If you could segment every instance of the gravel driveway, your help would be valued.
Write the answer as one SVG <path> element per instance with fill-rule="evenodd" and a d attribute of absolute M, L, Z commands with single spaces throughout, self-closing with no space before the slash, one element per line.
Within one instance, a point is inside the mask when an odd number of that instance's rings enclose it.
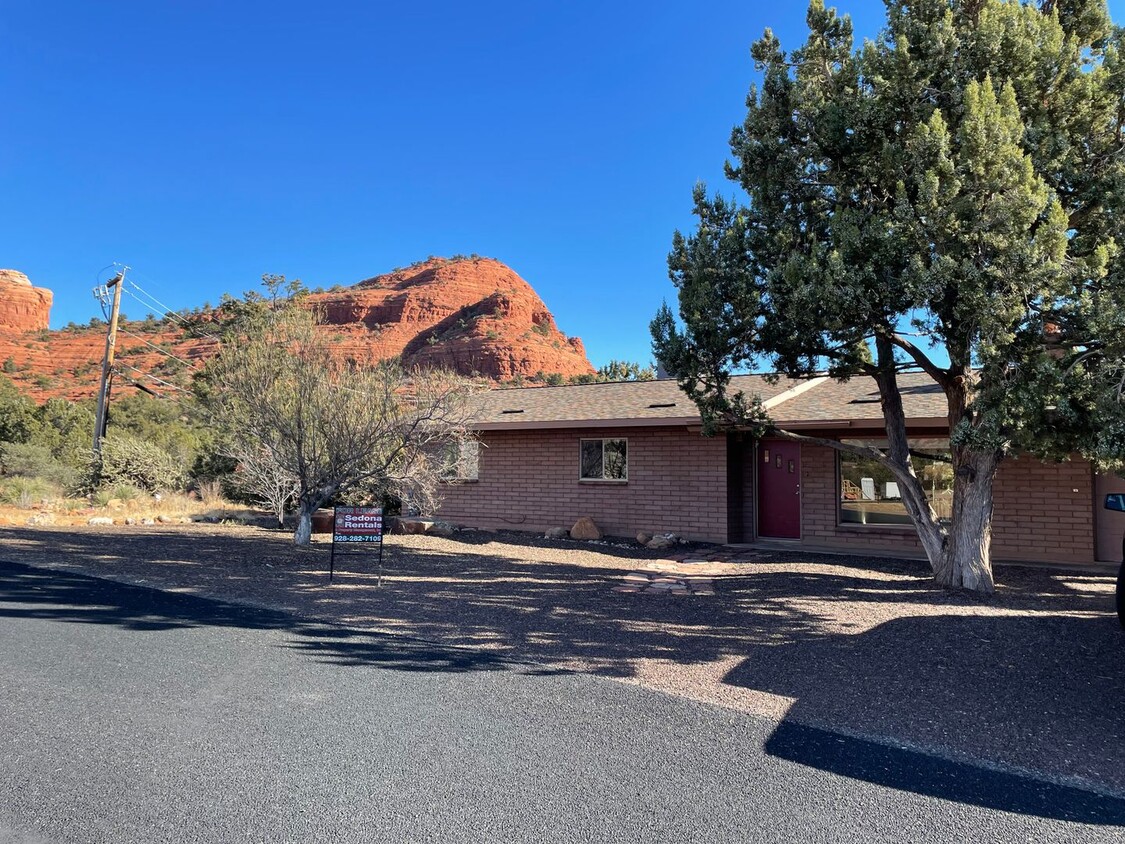
<path fill-rule="evenodd" d="M 0 528 L 0 559 L 62 569 L 289 611 L 303 616 L 503 653 L 553 666 L 606 676 L 720 706 L 771 717 L 785 726 L 806 725 L 933 752 L 946 757 L 1024 770 L 1052 779 L 1125 796 L 1125 638 L 1113 612 L 1113 581 L 1109 576 L 1001 567 L 996 596 L 980 599 L 935 589 L 919 562 L 789 553 L 749 553 L 737 561 L 682 562 L 643 549 L 463 532 L 450 539 L 426 536 L 387 537 L 384 586 L 377 588 L 375 558 L 368 551 L 337 554 L 337 582 L 327 585 L 328 544 L 297 550 L 283 533 L 251 526 L 188 525 L 139 528 Z M 686 589 L 619 591 L 642 576 L 688 584 Z M 689 586 L 707 578 L 713 594 Z"/>

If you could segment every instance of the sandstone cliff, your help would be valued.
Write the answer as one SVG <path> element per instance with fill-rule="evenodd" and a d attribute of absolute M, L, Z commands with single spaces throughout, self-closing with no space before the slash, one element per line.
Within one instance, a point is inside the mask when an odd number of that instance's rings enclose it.
<path fill-rule="evenodd" d="M 314 305 L 322 309 L 326 323 L 344 336 L 340 339 L 350 352 L 381 358 L 400 355 L 407 365 L 445 365 L 465 375 L 478 375 L 499 381 L 554 372 L 566 377 L 594 372 L 579 338 L 566 336 L 558 329 L 550 311 L 528 283 L 503 263 L 489 258 L 446 259 L 436 258 L 360 282 L 357 286 L 310 297 Z"/>
<path fill-rule="evenodd" d="M 40 330 L 48 328 L 52 294 L 49 290 L 33 287 L 27 276 L 14 270 L 0 269 L 0 331 L 7 333 L 18 333 Z"/>

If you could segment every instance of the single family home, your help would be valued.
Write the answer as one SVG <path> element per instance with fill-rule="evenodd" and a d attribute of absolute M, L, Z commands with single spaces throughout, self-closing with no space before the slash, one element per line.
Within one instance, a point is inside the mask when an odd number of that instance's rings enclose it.
<path fill-rule="evenodd" d="M 720 543 L 766 542 L 812 550 L 923 554 L 893 477 L 880 464 L 824 446 L 754 438 L 738 431 L 703 437 L 700 414 L 673 379 L 495 390 L 483 396 L 476 426 L 478 437 L 444 488 L 440 518 L 468 526 L 535 531 L 572 525 L 580 516 L 591 516 L 609 536 L 633 537 L 640 531 L 675 534 L 693 540 Z M 1022 456 L 1005 459 L 996 480 L 993 555 L 996 560 L 1084 563 L 1119 560 L 1121 527 L 1107 520 L 1124 516 L 1095 506 L 1108 492 L 1125 492 L 1125 480 L 1096 474 L 1089 463 L 1079 459 L 1055 463 Z M 878 389 L 869 379 L 770 380 L 758 374 L 734 377 L 731 389 L 758 396 L 780 428 L 826 438 L 886 444 Z M 939 516 L 951 513 L 952 474 L 948 463 L 936 458 L 948 449 L 949 431 L 944 393 L 923 373 L 905 373 L 900 380 L 917 469 Z"/>

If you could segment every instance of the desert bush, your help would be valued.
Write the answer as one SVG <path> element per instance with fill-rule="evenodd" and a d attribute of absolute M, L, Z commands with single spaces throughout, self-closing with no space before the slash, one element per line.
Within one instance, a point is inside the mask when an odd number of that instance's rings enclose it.
<path fill-rule="evenodd" d="M 119 483 L 111 486 L 107 486 L 97 490 L 90 496 L 91 503 L 98 507 L 106 507 L 110 501 L 135 502 L 146 494 L 131 483 Z"/>
<path fill-rule="evenodd" d="M 186 479 L 183 464 L 176 458 L 153 443 L 123 434 L 113 434 L 102 442 L 101 460 L 95 460 L 90 469 L 89 482 L 92 488 L 105 488 L 120 485 L 131 485 L 148 492 L 183 489 Z"/>
<path fill-rule="evenodd" d="M 80 474 L 77 468 L 57 459 L 47 446 L 36 443 L 0 443 L 0 474 L 28 478 L 39 478 L 54 486 L 69 490 L 76 489 L 79 484 Z"/>
<path fill-rule="evenodd" d="M 22 508 L 28 508 L 41 501 L 53 499 L 59 497 L 59 489 L 41 478 L 15 476 L 0 480 L 0 502 Z"/>
<path fill-rule="evenodd" d="M 219 507 L 227 504 L 224 485 L 218 478 L 204 481 L 197 482 L 195 486 L 201 502 L 205 507 Z"/>

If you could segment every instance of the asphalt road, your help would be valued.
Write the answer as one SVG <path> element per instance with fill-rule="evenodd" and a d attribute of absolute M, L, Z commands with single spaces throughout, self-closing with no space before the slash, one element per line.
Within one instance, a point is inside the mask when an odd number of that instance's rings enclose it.
<path fill-rule="evenodd" d="M 479 842 L 663 841 L 676 842 L 953 841 L 1121 841 L 1125 833 L 1125 800 L 863 741 L 794 723 L 770 722 L 613 682 L 416 642 L 302 621 L 282 614 L 0 562 L 0 842 L 232 842 L 236 841 Z"/>

